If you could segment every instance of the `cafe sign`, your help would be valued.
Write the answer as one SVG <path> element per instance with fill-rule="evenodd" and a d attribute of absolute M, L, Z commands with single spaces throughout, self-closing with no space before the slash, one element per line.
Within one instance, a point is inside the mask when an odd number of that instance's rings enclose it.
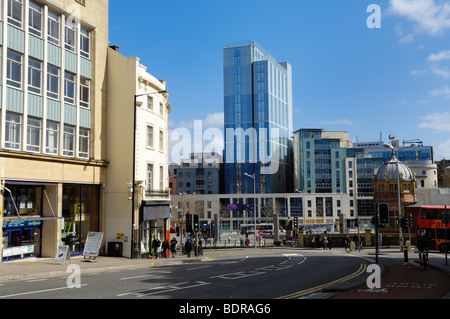
<path fill-rule="evenodd" d="M 166 219 L 170 218 L 170 206 L 144 206 L 143 208 L 144 216 L 144 220 L 149 220 Z"/>

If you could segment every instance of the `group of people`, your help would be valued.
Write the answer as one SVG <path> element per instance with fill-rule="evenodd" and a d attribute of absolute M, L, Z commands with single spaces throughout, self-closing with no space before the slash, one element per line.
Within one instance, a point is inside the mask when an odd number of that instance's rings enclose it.
<path fill-rule="evenodd" d="M 311 243 L 311 249 L 320 248 L 322 245 L 324 250 L 330 249 L 331 251 L 332 243 L 331 238 L 328 238 L 325 233 L 323 237 L 322 236 L 318 234 L 319 235 L 313 236 Z"/>
<path fill-rule="evenodd" d="M 352 240 L 351 241 L 348 235 L 347 235 L 344 241 L 344 245 L 346 253 L 347 252 L 359 250 L 358 251 L 364 250 L 363 245 L 363 239 L 362 237 L 355 234 L 352 238 Z M 353 246 L 352 244 L 353 242 Z"/>
<path fill-rule="evenodd" d="M 175 237 L 169 242 L 166 238 L 161 244 L 161 242 L 155 235 L 152 242 L 152 256 L 153 256 L 157 259 L 159 256 L 160 252 L 160 248 L 162 249 L 162 253 L 161 257 L 166 258 L 168 257 L 168 250 L 170 249 L 171 254 L 174 259 L 176 254 L 177 249 L 177 245 L 178 243 Z"/>

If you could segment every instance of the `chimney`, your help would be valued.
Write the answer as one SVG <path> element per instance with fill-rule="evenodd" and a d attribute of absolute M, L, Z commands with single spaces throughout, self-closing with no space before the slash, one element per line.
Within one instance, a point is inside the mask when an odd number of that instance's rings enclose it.
<path fill-rule="evenodd" d="M 119 52 L 119 46 L 113 45 L 112 45 L 108 47 L 110 47 L 110 48 L 117 52 Z"/>

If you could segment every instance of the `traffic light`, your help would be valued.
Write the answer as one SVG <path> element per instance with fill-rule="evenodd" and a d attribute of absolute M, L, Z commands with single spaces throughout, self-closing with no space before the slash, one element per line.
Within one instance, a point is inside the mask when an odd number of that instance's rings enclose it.
<path fill-rule="evenodd" d="M 389 205 L 386 203 L 380 203 L 378 204 L 379 214 L 379 224 L 388 224 L 389 222 Z"/>
<path fill-rule="evenodd" d="M 193 224 L 194 232 L 198 232 L 200 228 L 199 225 L 199 214 L 194 214 L 193 217 Z"/>
<path fill-rule="evenodd" d="M 293 222 L 294 229 L 298 229 L 298 217 L 294 217 L 294 224 Z"/>
<path fill-rule="evenodd" d="M 190 214 L 186 214 L 186 232 L 191 233 L 192 233 L 193 228 L 192 221 L 192 215 Z"/>
<path fill-rule="evenodd" d="M 401 216 L 400 219 L 400 225 L 402 228 L 406 228 L 406 218 Z"/>
<path fill-rule="evenodd" d="M 409 224 L 410 228 L 413 228 L 414 226 L 414 218 L 412 214 L 410 214 L 409 217 Z"/>

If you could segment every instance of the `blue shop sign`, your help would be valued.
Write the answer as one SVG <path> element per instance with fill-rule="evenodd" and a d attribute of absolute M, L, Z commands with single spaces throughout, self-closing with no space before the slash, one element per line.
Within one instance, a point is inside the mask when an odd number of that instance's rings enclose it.
<path fill-rule="evenodd" d="M 13 220 L 15 221 L 3 222 L 3 228 L 10 228 L 29 227 L 36 227 L 41 225 L 42 223 L 42 221 L 38 220 Z"/>

